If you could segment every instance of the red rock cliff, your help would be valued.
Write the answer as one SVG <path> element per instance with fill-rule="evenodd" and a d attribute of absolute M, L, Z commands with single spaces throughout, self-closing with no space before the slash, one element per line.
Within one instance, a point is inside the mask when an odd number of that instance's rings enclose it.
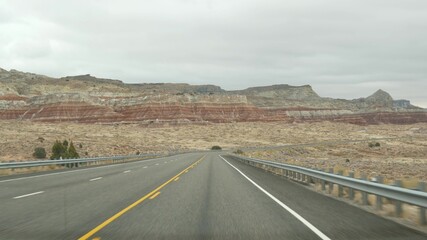
<path fill-rule="evenodd" d="M 209 85 L 169 84 L 126 84 L 117 80 L 100 79 L 87 75 L 68 77 L 57 79 L 29 73 L 2 70 L 0 74 L 0 119 L 52 122 L 61 122 L 66 121 L 86 123 L 127 123 L 131 122 L 152 123 L 158 122 L 181 123 L 213 123 L 259 121 L 308 122 L 325 121 L 344 122 L 363 125 L 384 123 L 399 124 L 408 124 L 420 122 L 427 122 L 427 112 L 410 104 L 408 100 L 401 100 L 397 104 L 387 92 L 380 90 L 368 97 L 351 100 L 336 99 L 320 97 L 309 85 L 300 86 L 278 85 L 252 88 L 238 91 L 226 91 L 217 86 Z"/>

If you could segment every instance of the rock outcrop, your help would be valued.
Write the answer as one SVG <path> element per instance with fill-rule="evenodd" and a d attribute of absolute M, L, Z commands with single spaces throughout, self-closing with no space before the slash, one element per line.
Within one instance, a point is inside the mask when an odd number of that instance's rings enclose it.
<path fill-rule="evenodd" d="M 387 92 L 379 90 L 369 97 L 352 100 L 325 98 L 320 97 L 309 85 L 299 86 L 279 85 L 250 88 L 238 91 L 226 91 L 217 86 L 209 85 L 170 84 L 166 83 L 152 84 L 126 84 L 118 80 L 99 79 L 89 75 L 72 76 L 57 79 L 30 73 L 25 73 L 14 70 L 8 71 L 0 69 L 0 119 L 52 122 L 111 123 L 143 123 L 147 124 L 164 123 L 174 124 L 195 123 L 214 123 L 256 121 L 311 122 L 322 121 L 345 122 L 362 125 L 383 123 L 406 124 L 421 122 L 427 122 L 427 112 L 401 100 L 395 102 Z"/>

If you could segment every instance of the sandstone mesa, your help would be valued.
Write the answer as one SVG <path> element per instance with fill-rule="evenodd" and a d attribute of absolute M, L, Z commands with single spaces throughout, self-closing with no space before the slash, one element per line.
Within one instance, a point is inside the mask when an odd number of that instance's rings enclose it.
<path fill-rule="evenodd" d="M 232 91 L 226 91 L 217 86 L 211 85 L 198 85 L 163 83 L 153 84 L 126 84 L 117 80 L 101 79 L 86 75 L 56 78 L 13 70 L 7 71 L 0 68 L 0 120 L 23 120 L 45 122 L 110 123 L 167 124 L 249 122 L 314 122 L 325 121 L 349 123 L 361 125 L 378 124 L 409 124 L 423 122 L 427 122 L 427 111 L 412 105 L 408 100 L 395 100 L 386 92 L 379 90 L 369 97 L 350 100 L 328 98 L 320 97 L 309 85 L 299 86 L 279 85 L 249 88 L 244 90 Z"/>

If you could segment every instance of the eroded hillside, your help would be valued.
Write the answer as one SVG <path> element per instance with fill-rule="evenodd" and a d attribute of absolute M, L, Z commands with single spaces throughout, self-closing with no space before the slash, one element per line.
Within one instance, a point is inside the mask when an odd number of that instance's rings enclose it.
<path fill-rule="evenodd" d="M 118 80 L 100 79 L 87 75 L 59 78 L 55 78 L 13 70 L 9 71 L 0 69 L 0 119 L 7 120 L 24 120 L 48 122 L 109 123 L 177 124 L 191 123 L 262 122 L 280 121 L 289 123 L 296 122 L 316 122 L 321 121 L 344 122 L 362 125 L 383 123 L 406 124 L 421 122 L 427 122 L 427 111 L 411 105 L 408 101 L 403 100 L 395 101 L 387 92 L 380 90 L 368 97 L 351 100 L 336 99 L 320 97 L 309 85 L 299 86 L 279 85 L 249 88 L 245 90 L 235 91 L 226 91 L 217 86 L 211 85 L 198 85 L 163 83 L 153 84 L 126 84 Z"/>

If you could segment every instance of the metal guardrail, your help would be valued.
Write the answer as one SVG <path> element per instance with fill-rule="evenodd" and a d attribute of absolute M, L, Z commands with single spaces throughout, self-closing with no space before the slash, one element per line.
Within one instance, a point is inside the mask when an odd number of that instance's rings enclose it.
<path fill-rule="evenodd" d="M 6 162 L 0 163 L 0 169 L 10 169 L 21 168 L 36 167 L 54 165 L 72 164 L 81 163 L 89 163 L 93 162 L 113 160 L 114 161 L 123 160 L 141 157 L 153 157 L 166 156 L 170 156 L 178 154 L 205 152 L 210 151 L 211 150 L 191 150 L 189 151 L 182 151 L 170 152 L 166 154 L 145 154 L 133 155 L 111 156 L 98 157 L 88 158 L 70 159 L 54 160 L 36 160 L 28 161 L 10 162 Z"/>
<path fill-rule="evenodd" d="M 320 180 L 322 185 L 322 190 L 326 190 L 325 185 L 327 182 L 331 188 L 335 184 L 339 186 L 342 192 L 342 187 L 347 187 L 352 191 L 357 190 L 363 193 L 369 193 L 377 196 L 377 208 L 381 208 L 382 204 L 381 197 L 396 200 L 396 211 L 400 216 L 401 212 L 401 202 L 406 203 L 420 207 L 420 224 L 426 224 L 425 213 L 427 206 L 427 192 L 403 188 L 355 178 L 325 172 L 287 164 L 250 158 L 232 154 L 228 155 L 228 156 L 252 165 L 260 164 L 261 165 L 283 170 L 285 171 L 284 175 L 293 178 L 301 180 L 307 179 L 308 182 L 310 178 Z M 352 197 L 349 198 L 354 198 L 354 192 Z"/>
<path fill-rule="evenodd" d="M 10 169 L 21 168 L 36 167 L 54 165 L 70 164 L 81 163 L 88 163 L 100 161 L 107 161 L 112 160 L 114 161 L 130 159 L 141 157 L 152 157 L 161 156 L 158 154 L 142 154 L 138 155 L 114 156 L 99 157 L 89 158 L 70 159 L 56 160 L 48 160 L 28 161 L 14 162 L 0 163 L 0 169 Z"/>

